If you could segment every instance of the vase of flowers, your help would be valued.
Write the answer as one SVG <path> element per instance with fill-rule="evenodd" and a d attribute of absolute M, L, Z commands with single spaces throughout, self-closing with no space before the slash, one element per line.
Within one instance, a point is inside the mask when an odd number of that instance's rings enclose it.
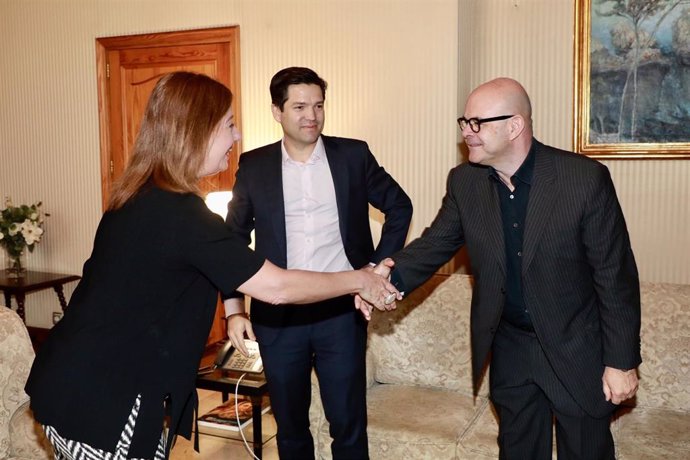
<path fill-rule="evenodd" d="M 20 278 L 26 273 L 26 264 L 25 259 L 26 251 L 32 252 L 43 234 L 44 217 L 49 215 L 41 212 L 41 202 L 30 205 L 13 206 L 11 199 L 8 196 L 5 200 L 5 207 L 0 213 L 0 245 L 5 250 L 7 271 L 9 277 Z"/>

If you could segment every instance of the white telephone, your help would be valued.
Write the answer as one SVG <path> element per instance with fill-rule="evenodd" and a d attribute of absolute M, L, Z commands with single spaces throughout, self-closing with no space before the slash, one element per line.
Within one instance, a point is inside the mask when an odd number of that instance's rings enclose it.
<path fill-rule="evenodd" d="M 233 347 L 231 342 L 228 339 L 216 356 L 214 367 L 228 370 L 251 373 L 259 373 L 263 372 L 262 360 L 259 351 L 259 347 L 256 341 L 245 339 L 244 342 L 250 356 L 245 356 Z"/>

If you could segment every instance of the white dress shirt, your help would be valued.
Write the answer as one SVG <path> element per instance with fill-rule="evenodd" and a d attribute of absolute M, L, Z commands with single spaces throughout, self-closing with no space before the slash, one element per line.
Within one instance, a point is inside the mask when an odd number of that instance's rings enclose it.
<path fill-rule="evenodd" d="M 346 256 L 339 225 L 339 219 L 334 184 L 322 139 L 320 136 L 313 151 L 306 163 L 292 160 L 281 142 L 282 160 L 282 173 L 287 251 L 287 268 L 326 272 L 335 272 L 353 269 Z M 244 303 L 231 299 L 225 302 L 226 317 L 235 314 L 245 312 Z"/>
<path fill-rule="evenodd" d="M 287 246 L 287 267 L 291 269 L 300 269 L 323 272 L 335 272 L 353 269 L 346 256 L 340 231 L 337 205 L 333 180 L 322 139 L 320 137 L 311 155 L 305 162 L 294 161 L 288 154 L 283 143 L 281 144 L 282 156 L 282 173 Z"/>

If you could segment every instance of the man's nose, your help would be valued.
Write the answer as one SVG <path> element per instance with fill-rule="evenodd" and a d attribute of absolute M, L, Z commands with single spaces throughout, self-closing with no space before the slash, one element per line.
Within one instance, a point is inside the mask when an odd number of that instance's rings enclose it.
<path fill-rule="evenodd" d="M 463 137 L 464 138 L 468 138 L 468 136 L 471 136 L 475 134 L 473 130 L 471 128 L 469 124 L 462 129 L 461 128 L 461 133 Z"/>

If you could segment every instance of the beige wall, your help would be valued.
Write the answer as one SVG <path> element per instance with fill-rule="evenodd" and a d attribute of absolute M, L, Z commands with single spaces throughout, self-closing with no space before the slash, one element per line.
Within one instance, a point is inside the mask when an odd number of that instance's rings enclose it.
<path fill-rule="evenodd" d="M 458 97 L 462 99 L 470 88 L 486 80 L 499 76 L 510 76 L 522 82 L 532 97 L 536 138 L 566 150 L 572 148 L 573 90 L 574 2 L 569 0 L 460 0 L 460 49 L 469 48 L 472 52 L 462 51 L 458 80 L 462 88 Z M 690 160 L 607 160 L 603 161 L 610 169 L 628 225 L 641 279 L 648 281 L 661 281 L 681 283 L 690 283 L 690 265 L 687 260 L 690 253 Z M 470 42 L 469 46 L 463 46 L 463 40 Z M 459 103 L 459 111 L 463 111 L 463 104 Z"/>
<path fill-rule="evenodd" d="M 89 255 L 96 227 L 101 214 L 95 49 L 95 37 L 240 24 L 244 148 L 249 149 L 279 139 L 280 131 L 270 115 L 269 78 L 282 67 L 298 64 L 315 68 L 328 82 L 326 134 L 366 139 L 380 162 L 404 185 L 417 208 L 413 233 L 417 234 L 434 215 L 442 193 L 446 171 L 455 163 L 456 137 L 457 2 L 453 0 L 390 0 L 362 1 L 306 0 L 140 0 L 0 0 L 0 100 L 0 155 L 0 196 L 11 195 L 16 203 L 41 200 L 50 214 L 44 239 L 28 260 L 29 268 L 80 274 L 83 263 Z M 58 303 L 50 291 L 27 296 L 27 320 L 30 325 L 48 327 Z"/>
<path fill-rule="evenodd" d="M 138 0 L 0 0 L 0 187 L 0 196 L 11 195 L 16 203 L 43 200 L 50 215 L 44 239 L 28 260 L 30 268 L 78 274 L 89 253 L 100 214 L 100 197 L 96 75 L 94 42 L 96 37 L 240 24 L 241 43 L 244 147 L 249 149 L 277 139 L 280 132 L 269 114 L 268 80 L 277 69 L 290 65 L 313 66 L 329 83 L 326 134 L 365 138 L 381 163 L 397 178 L 414 200 L 415 212 L 411 236 L 417 236 L 438 210 L 448 169 L 458 161 L 456 116 L 462 112 L 464 96 L 475 84 L 498 75 L 510 75 L 522 81 L 534 98 L 536 134 L 543 141 L 564 148 L 571 147 L 573 2 L 562 0 Z M 690 283 L 690 270 L 683 258 L 689 243 L 690 208 L 686 205 L 690 161 L 608 161 L 625 211 L 643 279 Z M 29 325 L 47 327 L 58 303 L 51 292 L 28 295 L 27 316 Z"/>

